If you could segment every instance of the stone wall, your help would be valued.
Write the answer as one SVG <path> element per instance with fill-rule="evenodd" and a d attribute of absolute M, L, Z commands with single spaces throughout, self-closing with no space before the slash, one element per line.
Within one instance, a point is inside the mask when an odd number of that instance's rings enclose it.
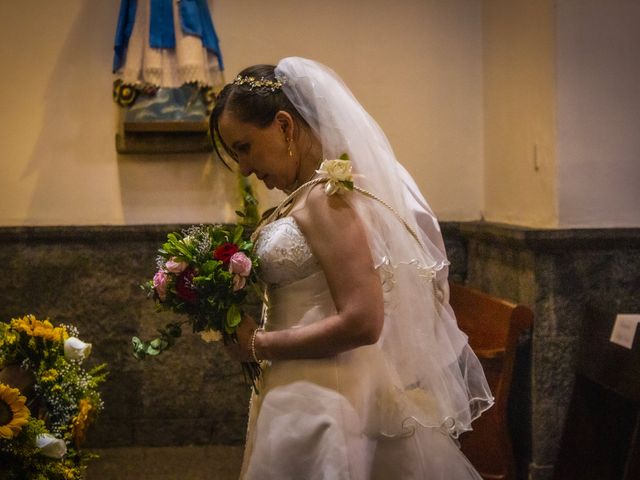
<path fill-rule="evenodd" d="M 144 338 L 153 335 L 156 328 L 175 318 L 171 313 L 155 313 L 154 304 L 138 286 L 154 274 L 155 252 L 168 233 L 178 226 L 142 226 L 138 227 L 0 228 L 0 263 L 4 269 L 5 286 L 0 297 L 0 319 L 5 320 L 31 312 L 39 318 L 49 317 L 53 322 L 74 324 L 79 328 L 81 338 L 94 344 L 89 364 L 108 362 L 110 374 L 108 381 L 102 389 L 105 409 L 100 420 L 89 433 L 88 444 L 93 447 L 130 446 L 167 446 L 197 444 L 241 444 L 244 440 L 249 391 L 245 386 L 239 365 L 229 360 L 219 344 L 206 344 L 188 331 L 173 348 L 157 358 L 138 362 L 131 354 L 131 337 L 136 334 Z"/>

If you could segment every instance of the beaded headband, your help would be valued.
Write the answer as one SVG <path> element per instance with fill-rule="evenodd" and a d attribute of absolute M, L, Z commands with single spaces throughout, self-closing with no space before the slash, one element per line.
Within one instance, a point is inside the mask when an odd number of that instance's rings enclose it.
<path fill-rule="evenodd" d="M 249 85 L 250 90 L 264 88 L 268 89 L 273 92 L 280 90 L 285 82 L 281 79 L 270 80 L 260 76 L 259 80 L 252 76 L 242 76 L 238 75 L 232 83 L 239 86 L 242 85 Z"/>

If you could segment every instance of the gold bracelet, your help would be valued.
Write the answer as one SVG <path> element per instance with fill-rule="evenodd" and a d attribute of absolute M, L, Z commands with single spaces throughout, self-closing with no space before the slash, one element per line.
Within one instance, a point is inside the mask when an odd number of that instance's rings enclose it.
<path fill-rule="evenodd" d="M 250 344 L 250 348 L 253 359 L 255 363 L 260 363 L 260 360 L 257 358 L 255 346 L 255 340 L 258 332 L 260 331 L 264 331 L 263 327 L 259 327 L 255 329 L 254 330 L 252 334 Z"/>

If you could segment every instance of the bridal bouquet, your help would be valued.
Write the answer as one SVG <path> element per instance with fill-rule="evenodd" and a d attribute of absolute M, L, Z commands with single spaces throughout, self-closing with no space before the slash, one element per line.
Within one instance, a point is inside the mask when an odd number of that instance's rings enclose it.
<path fill-rule="evenodd" d="M 243 308 L 253 299 L 262 297 L 255 272 L 259 260 L 252 252 L 254 243 L 244 238 L 243 226 L 228 227 L 220 225 L 200 225 L 167 235 L 167 240 L 158 251 L 156 274 L 142 286 L 155 301 L 160 310 L 167 310 L 187 316 L 185 320 L 168 324 L 158 330 L 159 336 L 147 342 L 136 337 L 132 339 L 134 354 L 139 359 L 157 355 L 173 345 L 182 332 L 182 326 L 188 323 L 194 332 L 199 332 L 207 341 L 220 340 L 227 342 L 236 340 L 235 332 L 242 319 Z M 257 363 L 243 363 L 243 370 L 253 383 L 260 373 Z"/>
<path fill-rule="evenodd" d="M 80 445 L 84 441 L 88 427 L 104 407 L 97 387 L 106 379 L 105 364 L 86 370 L 82 364 L 91 351 L 91 344 L 80 341 L 76 327 L 64 325 L 55 326 L 47 320 L 38 320 L 32 314 L 6 322 L 0 322 L 0 479 L 19 480 L 27 478 L 57 480 L 80 480 L 84 477 L 85 462 L 95 456 L 80 450 Z"/>

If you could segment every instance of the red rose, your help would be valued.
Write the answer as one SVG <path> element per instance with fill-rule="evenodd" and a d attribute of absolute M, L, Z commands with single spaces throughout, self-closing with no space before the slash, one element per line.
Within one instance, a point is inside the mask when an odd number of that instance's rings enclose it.
<path fill-rule="evenodd" d="M 233 255 L 239 251 L 239 249 L 237 245 L 233 243 L 228 242 L 221 245 L 215 249 L 213 255 L 214 259 L 218 260 L 223 262 L 224 265 L 228 264 L 230 259 Z"/>
<path fill-rule="evenodd" d="M 177 296 L 189 303 L 195 303 L 198 299 L 198 294 L 193 285 L 192 280 L 196 273 L 195 269 L 189 267 L 180 274 L 177 278 L 175 287 Z"/>

